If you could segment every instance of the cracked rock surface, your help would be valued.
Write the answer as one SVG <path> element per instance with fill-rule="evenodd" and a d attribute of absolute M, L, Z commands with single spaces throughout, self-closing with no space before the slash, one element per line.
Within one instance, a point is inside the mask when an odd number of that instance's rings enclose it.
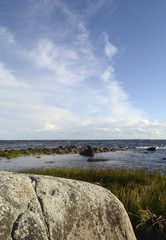
<path fill-rule="evenodd" d="M 121 202 L 112 194 L 104 188 L 84 182 L 66 179 L 43 176 L 18 174 L 9 172 L 0 172 L 0 240 L 19 240 L 23 239 L 28 240 L 108 240 L 134 240 L 136 239 L 128 216 Z"/>

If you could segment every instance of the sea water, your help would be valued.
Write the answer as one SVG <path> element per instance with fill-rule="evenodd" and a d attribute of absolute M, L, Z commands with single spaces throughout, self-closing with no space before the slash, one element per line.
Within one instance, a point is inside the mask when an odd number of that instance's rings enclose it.
<path fill-rule="evenodd" d="M 139 170 L 137 169 L 145 170 L 151 172 L 157 172 L 164 173 L 166 170 L 166 140 L 141 140 L 136 140 L 34 140 L 28 141 L 24 140 L 16 141 L 8 141 L 0 140 L 0 150 L 9 149 L 44 148 L 53 148 L 61 146 L 66 147 L 72 146 L 81 147 L 85 146 L 90 145 L 94 147 L 115 147 L 124 149 L 113 152 L 107 152 L 95 154 L 95 158 L 101 158 L 106 159 L 109 161 L 97 162 L 88 162 L 89 157 L 78 155 L 80 154 L 48 155 L 41 155 L 40 158 L 36 158 L 36 156 L 29 156 L 14 158 L 9 160 L 3 157 L 0 161 L 0 170 L 15 171 L 24 170 L 22 169 L 39 168 L 62 167 L 68 168 L 75 167 L 83 169 L 93 168 L 102 169 L 112 168 L 117 169 L 125 169 L 132 170 L 130 169 Z M 157 151 L 151 152 L 146 149 L 152 146 L 158 147 Z"/>

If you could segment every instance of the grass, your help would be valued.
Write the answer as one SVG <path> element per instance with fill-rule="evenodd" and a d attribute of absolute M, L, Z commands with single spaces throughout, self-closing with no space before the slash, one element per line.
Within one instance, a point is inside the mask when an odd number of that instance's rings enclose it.
<path fill-rule="evenodd" d="M 84 170 L 73 168 L 69 169 L 59 168 L 54 168 L 50 169 L 33 169 L 26 171 L 26 173 L 35 174 L 48 175 L 57 177 L 61 177 L 85 181 L 92 183 L 98 184 L 106 188 L 116 195 L 123 204 L 128 213 L 130 218 L 136 235 L 138 240 L 162 240 L 166 239 L 166 175 L 154 174 L 141 171 L 111 170 L 113 169 L 104 170 L 100 170 L 92 169 Z"/>

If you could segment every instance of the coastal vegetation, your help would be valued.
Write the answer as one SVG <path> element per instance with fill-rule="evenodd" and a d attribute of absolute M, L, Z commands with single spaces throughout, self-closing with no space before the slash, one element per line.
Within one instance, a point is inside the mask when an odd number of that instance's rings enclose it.
<path fill-rule="evenodd" d="M 54 148 L 37 148 L 31 149 L 33 148 L 23 149 L 18 149 L 20 150 L 14 149 L 10 150 L 6 149 L 4 150 L 0 150 L 0 159 L 3 157 L 10 159 L 18 157 L 26 156 L 31 155 L 38 155 L 38 156 L 42 155 L 61 154 L 66 154 L 71 153 L 69 154 L 79 153 L 83 155 L 88 154 L 86 155 L 93 156 L 95 152 L 96 153 L 107 152 L 111 151 L 122 150 L 121 148 L 101 148 L 95 147 L 93 148 L 89 146 L 81 147 L 72 146 L 66 147 L 58 146 L 60 147 Z"/>
<path fill-rule="evenodd" d="M 97 169 L 91 169 L 85 170 L 74 168 L 67 169 L 63 168 L 54 168 L 50 169 L 34 169 L 23 171 L 29 174 L 37 174 L 68 178 L 78 180 L 85 181 L 105 187 L 118 197 L 120 201 L 124 204 L 124 206 L 127 211 L 132 223 L 136 236 L 138 240 L 161 240 L 166 239 L 166 174 L 162 175 L 155 173 L 149 173 L 142 171 L 137 171 L 115 170 L 109 169 L 105 170 Z"/>
<path fill-rule="evenodd" d="M 60 154 L 68 153 L 68 152 L 62 149 L 56 148 L 52 149 L 46 148 L 40 148 L 36 149 L 29 149 L 13 150 L 1 150 L 0 152 L 0 156 L 1 158 L 4 157 L 8 159 L 12 159 L 13 158 L 25 156 L 32 155 L 32 156 L 39 155 L 37 156 L 43 155 Z M 80 150 L 73 149 L 73 152 L 70 153 L 78 153 L 79 151 Z"/>

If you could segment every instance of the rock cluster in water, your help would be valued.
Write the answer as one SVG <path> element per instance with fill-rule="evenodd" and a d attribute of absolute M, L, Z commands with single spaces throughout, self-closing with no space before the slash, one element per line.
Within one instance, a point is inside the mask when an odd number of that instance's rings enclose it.
<path fill-rule="evenodd" d="M 126 240 L 136 240 L 129 218 L 122 204 L 114 195 L 104 188 L 89 183 L 66 179 L 43 176 L 18 174 L 0 171 L 0 239 L 3 240 L 73 240 Z"/>
<path fill-rule="evenodd" d="M 130 148 L 116 147 L 111 148 L 107 147 L 93 147 L 89 146 L 81 147 L 72 146 L 66 147 L 60 146 L 57 148 L 36 148 L 32 149 L 32 148 L 25 149 L 21 149 L 17 150 L 18 149 L 10 150 L 6 149 L 4 150 L 0 150 L 0 159 L 3 157 L 5 157 L 9 159 L 12 158 L 21 156 L 34 155 L 41 155 L 46 154 L 44 155 L 59 154 L 67 154 L 67 153 L 71 154 L 78 153 L 85 156 L 94 156 L 95 153 L 108 152 L 110 151 L 125 150 Z"/>

